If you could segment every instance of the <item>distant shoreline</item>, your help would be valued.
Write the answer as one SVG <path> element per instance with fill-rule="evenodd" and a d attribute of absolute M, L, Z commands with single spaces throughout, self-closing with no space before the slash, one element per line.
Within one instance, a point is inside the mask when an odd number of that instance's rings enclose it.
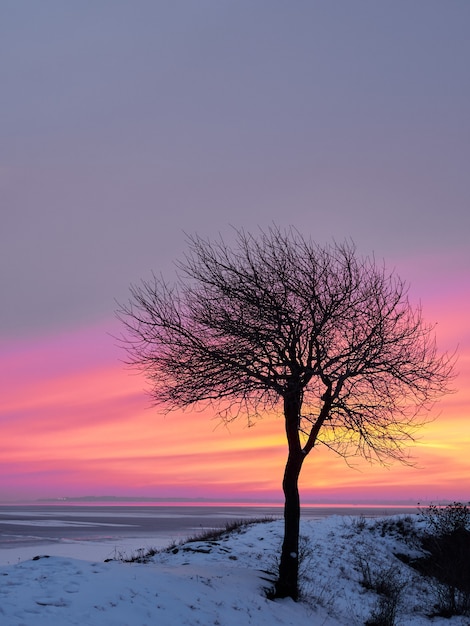
<path fill-rule="evenodd" d="M 105 496 L 101 497 L 85 496 L 83 497 L 46 498 L 32 500 L 4 501 L 0 502 L 0 506 L 58 506 L 62 505 L 103 506 L 140 506 L 205 507 L 283 507 L 283 501 L 263 500 L 214 499 L 196 498 L 141 498 Z M 353 509 L 368 508 L 372 509 L 379 508 L 396 508 L 413 509 L 429 505 L 431 501 L 414 502 L 410 501 L 402 501 L 370 502 L 366 501 L 356 502 L 317 502 L 308 501 L 300 503 L 302 508 L 327 508 L 331 509 L 344 508 Z M 447 500 L 439 503 L 446 504 Z"/>

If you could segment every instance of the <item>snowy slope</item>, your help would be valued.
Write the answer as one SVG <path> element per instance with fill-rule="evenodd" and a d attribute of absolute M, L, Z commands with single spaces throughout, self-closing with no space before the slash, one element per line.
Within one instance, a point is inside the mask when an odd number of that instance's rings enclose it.
<path fill-rule="evenodd" d="M 186 543 L 155 555 L 147 563 L 95 562 L 59 557 L 44 557 L 0 568 L 0 626 L 197 626 L 276 626 L 346 626 L 362 625 L 378 607 L 380 595 L 361 584 L 365 574 L 375 579 L 381 572 L 405 585 L 397 611 L 396 624 L 406 626 L 469 626 L 469 617 L 430 618 L 434 601 L 431 585 L 393 555 L 397 553 L 413 554 L 413 548 L 397 533 L 383 532 L 385 526 L 376 521 L 333 516 L 317 521 L 307 521 L 302 524 L 302 602 L 295 603 L 289 599 L 273 601 L 267 599 L 263 590 L 270 586 L 270 572 L 274 571 L 282 534 L 282 521 L 253 525 L 215 541 L 198 541 Z"/>

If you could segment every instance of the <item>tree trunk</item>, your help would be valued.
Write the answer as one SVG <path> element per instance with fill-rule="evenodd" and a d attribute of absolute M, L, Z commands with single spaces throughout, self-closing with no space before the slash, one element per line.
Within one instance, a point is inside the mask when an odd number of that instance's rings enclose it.
<path fill-rule="evenodd" d="M 302 399 L 299 385 L 293 386 L 289 393 L 284 397 L 284 409 L 286 432 L 289 452 L 283 479 L 283 490 L 285 498 L 284 515 L 284 535 L 278 577 L 275 588 L 275 597 L 290 597 L 297 601 L 299 594 L 298 583 L 300 515 L 300 501 L 298 487 L 298 480 L 304 460 L 313 447 L 320 429 L 328 415 L 331 408 L 332 398 L 332 386 L 328 383 L 328 387 L 323 397 L 324 403 L 319 415 L 312 427 L 306 445 L 302 448 L 299 436 L 299 423 L 301 411 Z"/>
<path fill-rule="evenodd" d="M 301 404 L 301 397 L 298 386 L 284 397 L 284 410 L 286 431 L 289 452 L 283 479 L 283 490 L 285 498 L 284 515 L 284 535 L 278 577 L 275 588 L 275 597 L 289 597 L 298 600 L 298 572 L 299 558 L 298 554 L 300 523 L 300 502 L 298 488 L 298 480 L 303 461 L 305 456 L 301 448 L 298 429 Z"/>
<path fill-rule="evenodd" d="M 285 470 L 283 482 L 283 489 L 285 497 L 284 516 L 284 535 L 278 577 L 275 588 L 275 597 L 281 598 L 290 597 L 297 601 L 299 592 L 298 588 L 299 544 L 300 520 L 300 502 L 298 488 L 298 480 L 303 460 L 302 452 L 294 454 L 290 451 Z"/>

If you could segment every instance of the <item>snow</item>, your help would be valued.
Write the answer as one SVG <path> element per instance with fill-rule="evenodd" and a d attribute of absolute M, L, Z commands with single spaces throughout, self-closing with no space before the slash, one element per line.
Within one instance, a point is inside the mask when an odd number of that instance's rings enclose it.
<path fill-rule="evenodd" d="M 56 543 L 48 543 L 41 549 L 34 540 L 33 545 L 21 546 L 0 549 L 0 566 L 7 565 L 31 559 L 40 553 L 50 556 L 74 557 L 83 560 L 94 561 L 92 560 L 103 561 L 108 559 L 130 554 L 140 549 L 163 548 L 180 536 L 179 532 L 170 533 L 166 538 L 159 536 L 121 537 L 117 539 L 90 541 L 86 540 L 64 539 Z"/>
<path fill-rule="evenodd" d="M 271 588 L 284 527 L 280 520 L 252 525 L 213 541 L 202 540 L 184 543 L 159 552 L 146 562 L 94 561 L 38 553 L 38 558 L 0 567 L 0 625 L 5 626 L 175 626 L 238 626 L 242 625 L 271 626 L 358 626 L 363 624 L 377 608 L 380 598 L 376 592 L 365 589 L 361 582 L 367 572 L 372 575 L 379 571 L 398 577 L 405 586 L 396 616 L 396 626 L 469 626 L 469 617 L 429 618 L 434 603 L 431 585 L 396 557 L 396 553 L 412 554 L 414 550 L 399 533 L 384 533 L 379 521 L 333 515 L 319 520 L 304 520 L 301 526 L 302 539 L 299 554 L 301 560 L 302 600 L 296 603 L 289 599 L 272 601 L 266 597 L 265 590 Z"/>

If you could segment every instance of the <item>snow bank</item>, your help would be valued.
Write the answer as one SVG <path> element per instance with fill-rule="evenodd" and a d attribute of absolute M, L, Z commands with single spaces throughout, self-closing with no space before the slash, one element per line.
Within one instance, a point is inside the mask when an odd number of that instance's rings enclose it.
<path fill-rule="evenodd" d="M 367 569 L 373 577 L 377 571 L 391 572 L 406 585 L 398 607 L 396 625 L 468 626 L 470 618 L 456 617 L 449 619 L 427 616 L 433 605 L 432 589 L 417 573 L 393 555 L 413 551 L 399 533 L 385 533 L 379 522 L 332 516 L 318 521 L 305 521 L 302 525 L 301 560 L 303 601 L 296 603 L 288 599 L 273 601 L 267 599 L 264 592 L 272 583 L 282 536 L 282 522 L 277 521 L 250 526 L 216 541 L 198 541 L 186 543 L 155 555 L 147 563 L 111 561 L 99 562 L 47 556 L 0 568 L 0 625 L 5 626 L 183 626 L 239 626 L 243 625 L 272 626 L 277 624 L 285 626 L 362 626 L 378 605 L 380 598 L 375 591 L 366 589 L 362 583 Z"/>

